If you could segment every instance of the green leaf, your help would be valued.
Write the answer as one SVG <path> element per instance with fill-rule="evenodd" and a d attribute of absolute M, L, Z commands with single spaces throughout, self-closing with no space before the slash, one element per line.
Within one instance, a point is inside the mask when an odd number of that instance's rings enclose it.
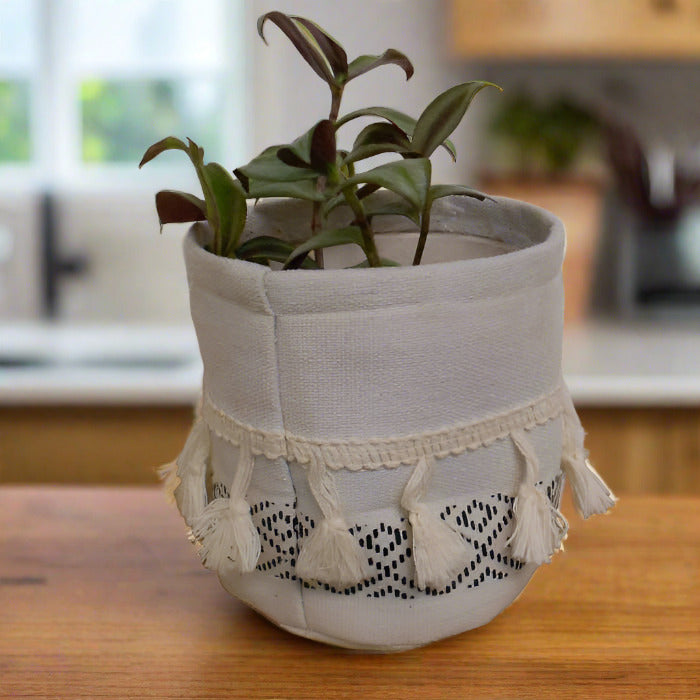
<path fill-rule="evenodd" d="M 353 150 L 366 145 L 381 143 L 392 143 L 403 147 L 409 149 L 411 145 L 405 131 L 392 123 L 382 122 L 375 122 L 364 127 L 360 132 L 356 138 L 353 145 Z"/>
<path fill-rule="evenodd" d="M 382 267 L 398 267 L 402 265 L 390 259 L 386 258 L 380 258 L 380 262 Z M 366 260 L 362 262 L 344 269 L 351 269 L 368 268 L 370 267 L 369 262 Z"/>
<path fill-rule="evenodd" d="M 486 199 L 493 200 L 485 194 L 473 189 L 459 185 L 434 185 L 430 187 L 429 196 L 431 201 L 444 197 L 455 195 L 467 196 L 475 198 L 482 202 Z"/>
<path fill-rule="evenodd" d="M 369 198 L 364 205 L 366 217 L 369 219 L 376 216 L 388 215 L 401 216 L 408 218 L 418 226 L 420 225 L 420 214 L 419 210 L 405 199 L 399 198 L 392 201 L 380 201 L 374 202 Z"/>
<path fill-rule="evenodd" d="M 415 126 L 416 120 L 402 112 L 391 108 L 376 106 L 356 110 L 345 115 L 336 122 L 336 129 L 357 118 L 368 116 L 373 116 L 385 119 L 401 129 L 407 134 L 411 134 Z"/>
<path fill-rule="evenodd" d="M 170 223 L 178 223 L 202 221 L 207 218 L 205 201 L 189 193 L 171 190 L 164 190 L 158 192 L 155 197 L 155 202 L 160 224 L 162 229 L 163 225 Z"/>
<path fill-rule="evenodd" d="M 343 162 L 345 165 L 353 163 L 384 153 L 395 153 L 403 155 L 413 152 L 410 150 L 392 143 L 378 143 L 376 144 L 370 144 L 353 149 L 346 157 Z"/>
<path fill-rule="evenodd" d="M 340 44 L 330 35 L 325 30 L 315 23 L 305 18 L 298 16 L 290 17 L 298 24 L 302 24 L 312 36 L 323 53 L 326 59 L 330 65 L 335 77 L 344 77 L 348 72 L 348 61 L 346 52 Z"/>
<path fill-rule="evenodd" d="M 475 95 L 483 88 L 489 86 L 500 88 L 492 83 L 481 81 L 471 81 L 453 87 L 438 95 L 425 109 L 416 123 L 412 138 L 413 147 L 424 156 L 429 157 L 439 145 L 453 132 L 460 122 Z"/>
<path fill-rule="evenodd" d="M 227 169 L 215 162 L 204 165 L 204 174 L 214 199 L 217 212 L 219 240 L 220 249 L 216 254 L 227 255 L 237 246 L 245 224 L 247 213 L 246 195 L 241 186 Z"/>
<path fill-rule="evenodd" d="M 189 152 L 187 147 L 184 142 L 177 138 L 171 136 L 163 139 L 152 145 L 147 149 L 138 166 L 140 168 L 147 163 L 165 151 L 170 150 L 181 150 L 187 153 Z"/>
<path fill-rule="evenodd" d="M 414 70 L 412 63 L 402 52 L 394 49 L 388 49 L 381 55 L 362 55 L 352 61 L 347 69 L 347 82 L 367 72 L 384 65 L 393 64 L 398 66 L 403 69 L 406 75 L 406 81 L 412 77 Z"/>
<path fill-rule="evenodd" d="M 235 252 L 237 258 L 263 264 L 268 264 L 269 260 L 284 263 L 294 251 L 295 245 L 288 241 L 269 236 L 258 236 L 247 241 L 237 248 Z M 300 266 L 306 269 L 317 269 L 316 261 L 306 258 Z"/>
<path fill-rule="evenodd" d="M 430 161 L 426 158 L 418 158 L 388 163 L 358 174 L 350 178 L 340 186 L 344 187 L 364 183 L 375 186 L 383 187 L 394 192 L 407 200 L 414 206 L 422 210 L 427 195 L 431 172 Z"/>
<path fill-rule="evenodd" d="M 306 27 L 301 26 L 290 17 L 279 11 L 273 11 L 260 16 L 257 23 L 258 33 L 267 45 L 263 30 L 265 22 L 269 20 L 276 24 L 290 40 L 297 50 L 314 71 L 326 82 L 331 85 L 335 82 L 332 69 L 320 46 Z"/>
<path fill-rule="evenodd" d="M 295 182 L 302 180 L 314 180 L 318 175 L 311 170 L 291 166 L 281 161 L 277 154 L 279 150 L 291 146 L 270 146 L 246 165 L 239 168 L 234 171 L 246 190 L 249 190 L 249 181 Z M 304 138 L 302 135 L 298 141 Z"/>
<path fill-rule="evenodd" d="M 313 250 L 349 244 L 356 244 L 362 247 L 363 243 L 362 234 L 358 226 L 351 226 L 337 229 L 324 230 L 307 240 L 296 248 L 291 254 L 285 263 L 285 268 L 289 268 L 299 256 L 304 255 Z"/>
<path fill-rule="evenodd" d="M 352 151 L 346 156 L 343 162 L 348 164 L 383 153 L 392 152 L 402 154 L 411 153 L 411 146 L 404 131 L 392 123 L 378 122 L 367 126 L 360 132 L 355 140 Z"/>
<path fill-rule="evenodd" d="M 316 182 L 308 179 L 294 182 L 277 182 L 269 180 L 250 180 L 247 197 L 258 199 L 268 197 L 289 197 L 311 201 L 324 202 L 327 196 L 324 192 L 317 190 Z"/>
<path fill-rule="evenodd" d="M 412 117 L 395 109 L 377 106 L 352 111 L 344 116 L 336 122 L 336 129 L 353 120 L 361 117 L 374 116 L 385 119 L 400 129 L 412 140 L 417 121 Z M 456 160 L 456 150 L 453 143 L 446 138 L 441 145 L 447 150 L 453 160 Z M 413 150 L 417 150 L 414 145 L 412 145 Z M 425 153 L 418 151 L 425 156 Z"/>

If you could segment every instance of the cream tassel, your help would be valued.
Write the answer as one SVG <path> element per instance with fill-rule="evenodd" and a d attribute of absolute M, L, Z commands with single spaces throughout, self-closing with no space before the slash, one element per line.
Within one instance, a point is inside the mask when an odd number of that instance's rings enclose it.
<path fill-rule="evenodd" d="M 443 520 L 431 512 L 427 506 L 421 502 L 425 495 L 436 462 L 432 456 L 423 456 L 414 469 L 402 494 L 401 505 L 408 513 L 412 531 L 414 565 L 416 573 L 416 583 L 419 590 L 423 590 L 427 587 L 434 589 L 444 589 L 469 563 L 469 554 L 464 539 Z"/>
<path fill-rule="evenodd" d="M 559 549 L 568 529 L 568 524 L 565 518 L 551 503 L 545 494 L 535 486 L 539 472 L 537 456 L 531 443 L 523 430 L 516 429 L 511 432 L 511 439 L 524 458 L 525 464 L 525 476 L 521 484 L 513 506 L 515 521 L 515 528 L 507 543 L 511 546 L 513 557 L 525 563 L 530 563 L 539 565 L 550 561 L 553 554 Z"/>
<path fill-rule="evenodd" d="M 181 480 L 177 474 L 178 467 L 176 460 L 160 466 L 156 471 L 159 478 L 163 483 L 164 494 L 168 503 L 173 504 L 175 503 L 174 490 L 180 485 Z"/>
<path fill-rule="evenodd" d="M 587 453 L 583 446 L 584 438 L 584 432 L 567 391 L 565 398 L 564 412 L 562 416 L 562 454 L 561 467 L 571 488 L 575 507 L 584 520 L 592 515 L 605 513 L 616 503 L 617 499 L 587 458 Z"/>
<path fill-rule="evenodd" d="M 321 456 L 313 452 L 308 468 L 308 479 L 310 488 L 324 516 L 306 540 L 298 557 L 296 568 L 298 576 L 306 580 L 317 580 L 335 587 L 343 588 L 357 584 L 369 576 L 368 565 L 357 542 L 350 532 L 340 507 L 338 494 L 331 476 Z"/>
<path fill-rule="evenodd" d="M 250 507 L 245 498 L 251 479 L 254 463 L 254 457 L 251 451 L 249 440 L 244 439 L 239 447 L 239 458 L 238 463 L 228 498 L 217 498 L 207 505 L 201 515 L 196 518 L 192 525 L 192 535 L 200 544 L 199 554 L 205 566 L 218 572 L 230 569 L 242 573 L 247 573 L 254 570 L 261 552 L 260 538 L 251 516 Z"/>
<path fill-rule="evenodd" d="M 207 501 L 206 484 L 206 474 L 210 453 L 210 436 L 208 427 L 201 417 L 196 417 L 182 452 L 176 460 L 177 467 L 177 475 L 181 482 L 174 490 L 174 495 L 181 513 L 186 523 L 191 526 L 195 518 L 201 514 L 205 507 Z"/>

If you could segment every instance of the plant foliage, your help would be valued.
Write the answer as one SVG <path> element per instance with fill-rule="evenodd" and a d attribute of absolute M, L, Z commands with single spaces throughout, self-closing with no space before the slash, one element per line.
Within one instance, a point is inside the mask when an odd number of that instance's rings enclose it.
<path fill-rule="evenodd" d="M 339 115 L 345 85 L 359 76 L 387 65 L 398 66 L 409 80 L 415 71 L 411 62 L 401 51 L 391 48 L 378 55 L 362 55 L 349 62 L 345 49 L 325 30 L 307 18 L 271 11 L 259 17 L 257 27 L 260 37 L 267 43 L 265 31 L 270 23 L 282 31 L 316 75 L 328 86 L 330 93 L 330 113 L 291 143 L 271 146 L 250 161 L 231 172 L 216 162 L 205 163 L 203 149 L 189 139 L 185 142 L 172 136 L 153 144 L 144 155 L 139 168 L 167 150 L 181 150 L 192 160 L 204 197 L 168 190 L 156 194 L 156 207 L 161 224 L 207 220 L 213 232 L 211 251 L 217 255 L 238 258 L 261 264 L 282 263 L 286 269 L 323 267 L 323 248 L 351 244 L 359 246 L 367 259 L 361 266 L 377 267 L 397 264 L 378 255 L 372 221 L 378 216 L 397 215 L 408 218 L 421 229 L 413 264 L 419 264 L 429 229 L 432 203 L 441 196 L 458 195 L 484 199 L 486 195 L 459 185 L 432 185 L 430 156 L 441 146 L 456 160 L 456 151 L 449 138 L 463 118 L 475 95 L 486 87 L 498 87 L 489 82 L 473 81 L 457 85 L 439 94 L 416 119 L 390 107 L 374 106 Z M 241 242 L 246 220 L 247 201 L 269 197 L 283 197 L 311 201 L 312 214 L 306 239 L 295 243 L 266 235 Z M 342 127 L 357 119 L 371 119 L 357 135 L 350 150 L 340 149 L 337 142 Z M 351 225 L 334 229 L 328 225 L 328 215 L 339 206 L 348 207 L 352 214 Z M 382 153 L 397 156 L 394 160 L 360 170 L 356 166 Z M 379 202 L 370 195 L 382 189 L 391 194 Z"/>

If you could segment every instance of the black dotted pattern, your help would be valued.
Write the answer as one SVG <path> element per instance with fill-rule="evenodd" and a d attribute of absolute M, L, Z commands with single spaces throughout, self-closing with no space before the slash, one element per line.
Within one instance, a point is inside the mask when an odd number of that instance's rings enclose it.
<path fill-rule="evenodd" d="M 459 532 L 472 550 L 470 561 L 463 571 L 444 589 L 419 591 L 413 579 L 412 551 L 407 519 L 402 517 L 395 523 L 356 524 L 349 529 L 366 555 L 372 575 L 357 585 L 341 589 L 316 581 L 302 581 L 305 588 L 321 589 L 341 595 L 363 594 L 368 597 L 381 598 L 413 599 L 417 597 L 446 595 L 458 588 L 474 588 L 487 581 L 505 579 L 510 572 L 520 570 L 523 564 L 509 556 L 506 543 L 511 531 L 513 497 L 498 493 L 482 499 L 473 499 L 466 503 L 445 506 L 439 516 Z M 297 581 L 295 567 L 299 550 L 315 526 L 313 519 L 296 512 L 295 504 L 262 501 L 251 505 L 252 517 L 261 539 L 261 554 L 256 569 L 283 579 Z M 564 475 L 560 473 L 546 488 L 547 496 L 555 507 L 559 507 Z M 214 497 L 228 498 L 228 488 L 220 483 L 215 483 Z"/>

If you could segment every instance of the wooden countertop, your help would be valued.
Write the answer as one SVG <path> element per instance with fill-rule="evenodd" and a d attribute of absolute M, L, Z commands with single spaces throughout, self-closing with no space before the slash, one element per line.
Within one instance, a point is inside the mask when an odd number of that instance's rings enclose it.
<path fill-rule="evenodd" d="M 582 522 L 564 505 L 572 525 L 566 552 L 539 570 L 519 600 L 489 625 L 418 650 L 392 655 L 366 655 L 328 647 L 282 632 L 222 591 L 215 576 L 200 566 L 177 513 L 154 488 L 0 487 L 0 697 L 59 698 L 389 698 L 617 698 L 700 698 L 700 498 L 624 497 L 611 515 Z"/>

